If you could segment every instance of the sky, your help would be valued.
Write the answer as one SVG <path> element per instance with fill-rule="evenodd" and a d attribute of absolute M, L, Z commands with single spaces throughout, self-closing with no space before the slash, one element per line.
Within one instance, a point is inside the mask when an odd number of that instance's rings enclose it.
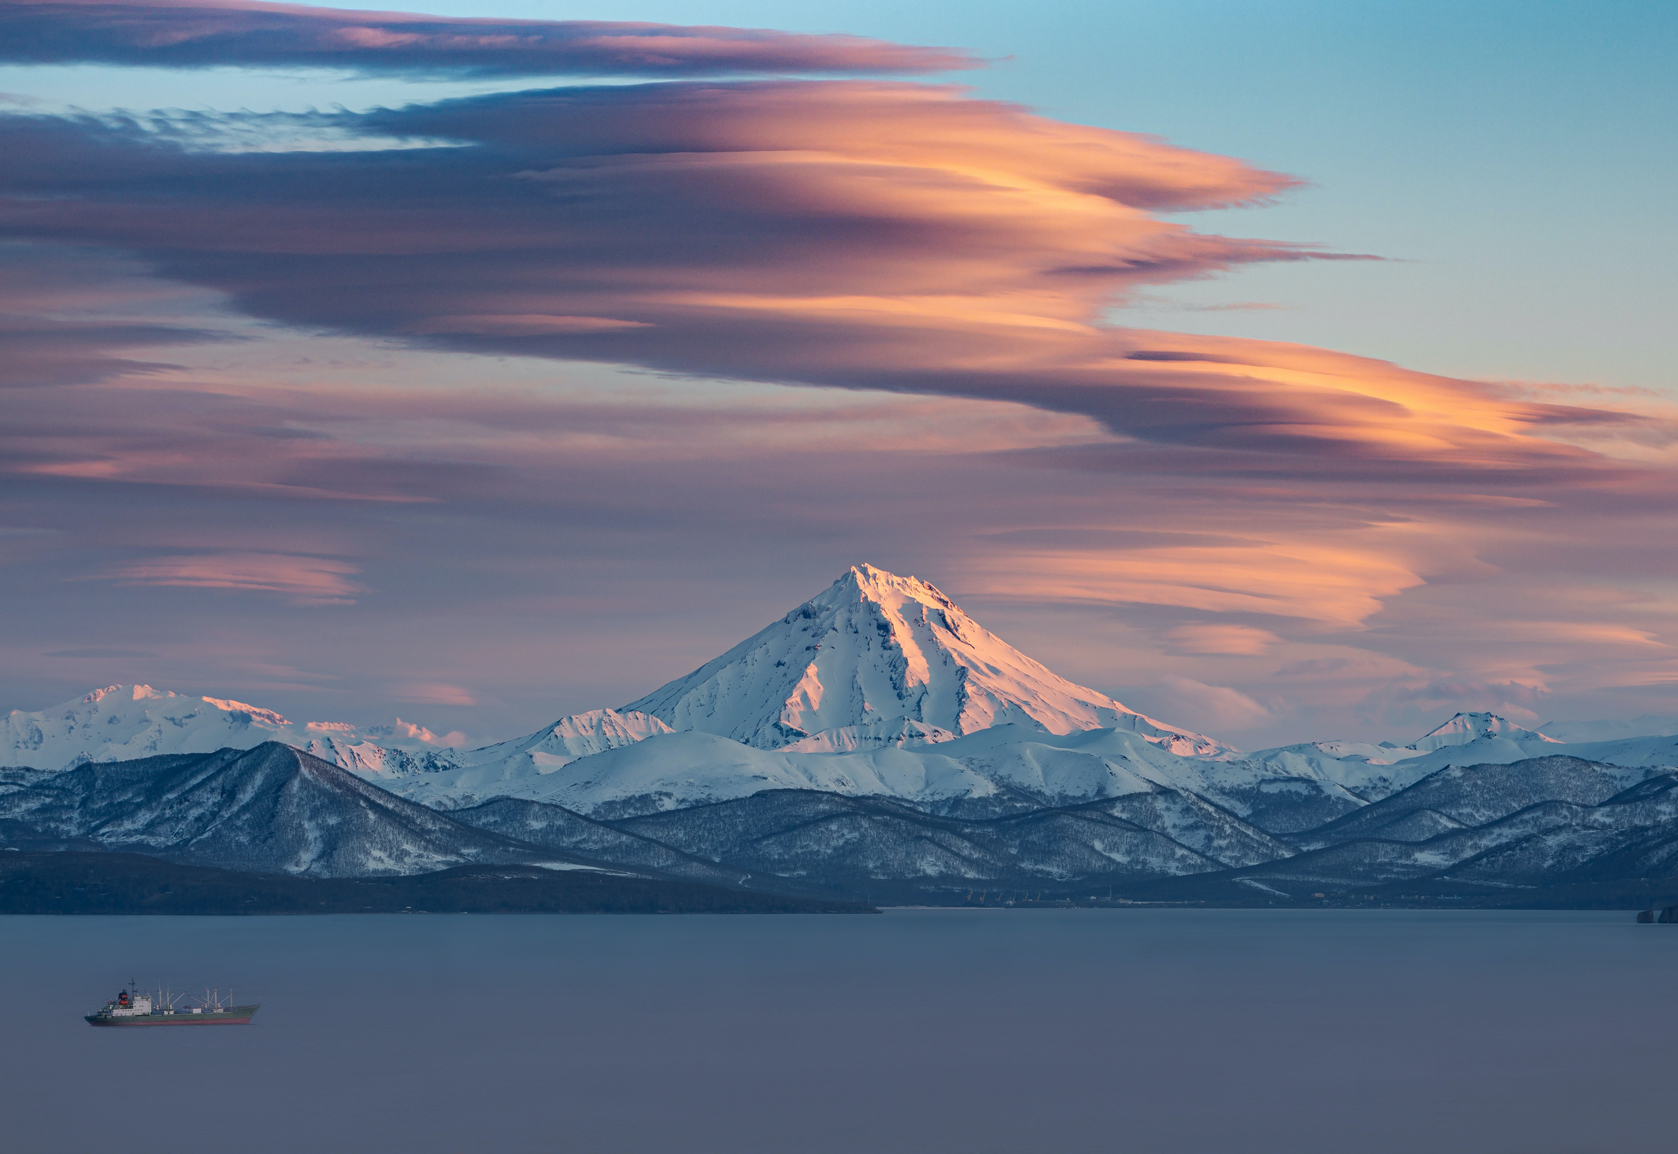
<path fill-rule="evenodd" d="M 719 653 L 863 561 L 933 581 L 995 632 L 1060 673 L 1163 719 L 1252 748 L 1323 737 L 1410 740 L 1459 709 L 1491 709 L 1520 722 L 1678 712 L 1673 225 L 1676 10 L 1665 4 L 853 4 L 431 4 L 425 18 L 277 5 L 0 3 L 0 527 L 0 705 L 37 710 L 105 684 L 133 682 L 255 702 L 299 720 L 411 721 L 488 740 L 639 695 Z"/>

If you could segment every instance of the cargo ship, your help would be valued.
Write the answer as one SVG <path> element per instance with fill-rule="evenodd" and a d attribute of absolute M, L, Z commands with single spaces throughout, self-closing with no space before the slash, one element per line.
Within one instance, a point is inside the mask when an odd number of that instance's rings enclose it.
<path fill-rule="evenodd" d="M 201 998 L 185 996 L 159 989 L 155 995 L 139 993 L 136 982 L 130 981 L 129 986 L 97 1012 L 84 1018 L 92 1026 L 125 1027 L 230 1024 L 248 1024 L 261 1004 L 231 1005 L 231 994 L 224 1000 L 218 990 L 207 990 Z"/>

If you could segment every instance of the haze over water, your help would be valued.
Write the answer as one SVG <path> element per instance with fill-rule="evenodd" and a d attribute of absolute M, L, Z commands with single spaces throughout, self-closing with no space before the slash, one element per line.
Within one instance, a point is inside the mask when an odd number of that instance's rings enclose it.
<path fill-rule="evenodd" d="M 1672 978 L 1678 931 L 1633 924 L 1628 913 L 1428 911 L 905 911 L 874 917 L 632 917 L 4 918 L 0 969 L 9 997 L 0 1102 L 12 1151 L 96 1151 L 160 1152 L 317 1150 L 667 1152 L 1224 1152 L 1633 1152 L 1671 1149 L 1665 1106 L 1678 1061 Z M 216 982 L 264 1002 L 252 1027 L 206 1030 L 94 1031 L 80 1021 L 130 975 Z"/>

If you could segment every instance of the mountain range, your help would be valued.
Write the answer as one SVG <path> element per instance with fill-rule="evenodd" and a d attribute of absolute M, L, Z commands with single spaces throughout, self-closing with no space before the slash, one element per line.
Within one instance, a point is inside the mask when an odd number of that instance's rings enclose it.
<path fill-rule="evenodd" d="M 0 842 L 17 847 L 138 851 L 190 864 L 318 876 L 398 875 L 493 862 L 611 870 L 724 885 L 948 897 L 976 885 L 1126 885 L 1165 878 L 1212 878 L 1252 893 L 1290 893 L 1301 886 L 1368 887 L 1448 877 L 1461 884 L 1539 890 L 1559 876 L 1619 886 L 1662 876 L 1678 840 L 1670 792 L 1678 780 L 1678 718 L 1550 724 L 1533 731 L 1487 713 L 1462 713 L 1407 746 L 1320 741 L 1243 754 L 1220 740 L 1147 717 L 1095 690 L 1069 682 L 995 637 L 929 583 L 857 565 L 820 594 L 699 669 L 623 706 L 570 715 L 528 736 L 467 750 L 412 724 L 367 731 L 336 723 L 295 724 L 260 706 L 119 685 L 45 711 L 9 714 L 1 731 Z"/>

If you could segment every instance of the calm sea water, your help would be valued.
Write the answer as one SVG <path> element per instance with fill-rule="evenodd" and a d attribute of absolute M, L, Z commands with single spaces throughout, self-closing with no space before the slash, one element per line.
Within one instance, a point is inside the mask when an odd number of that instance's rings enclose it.
<path fill-rule="evenodd" d="M 1634 925 L 1626 913 L 1119 911 L 898 911 L 875 917 L 396 916 L 289 918 L 0 918 L 0 1146 L 10 1153 L 324 1151 L 801 1154 L 805 1152 L 1043 1152 L 1408 1154 L 1671 1151 L 1678 1143 L 1670 1107 L 1678 1057 L 1678 927 Z M 81 1021 L 130 975 L 218 981 L 265 1003 L 251 1027 L 130 1031 L 94 1030 Z"/>

